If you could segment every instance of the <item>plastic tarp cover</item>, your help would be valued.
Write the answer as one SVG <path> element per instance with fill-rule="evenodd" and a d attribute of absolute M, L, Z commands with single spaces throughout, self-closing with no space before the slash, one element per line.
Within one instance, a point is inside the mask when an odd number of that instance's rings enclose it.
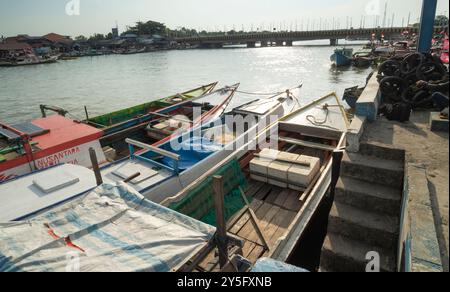
<path fill-rule="evenodd" d="M 211 155 L 223 149 L 222 145 L 217 144 L 205 138 L 199 137 L 191 137 L 183 141 L 178 145 L 174 148 L 170 143 L 165 144 L 163 148 L 173 153 L 180 155 L 180 160 L 177 164 L 181 172 L 190 168 Z M 173 161 L 169 158 L 164 158 L 163 163 L 171 167 L 173 166 Z"/>
<path fill-rule="evenodd" d="M 256 262 L 253 268 L 252 267 L 252 272 L 257 273 L 276 273 L 280 272 L 280 273 L 284 272 L 291 273 L 307 273 L 308 271 L 304 269 L 300 268 L 284 263 L 267 258 L 262 258 Z"/>
<path fill-rule="evenodd" d="M 176 270 L 198 253 L 214 236 L 215 228 L 146 200 L 143 196 L 121 183 L 117 185 L 102 185 L 90 194 L 55 208 L 28 221 L 4 224 L 0 224 L 0 272 L 22 271 L 33 272 L 58 272 L 71 271 L 94 272 L 167 272 Z"/>

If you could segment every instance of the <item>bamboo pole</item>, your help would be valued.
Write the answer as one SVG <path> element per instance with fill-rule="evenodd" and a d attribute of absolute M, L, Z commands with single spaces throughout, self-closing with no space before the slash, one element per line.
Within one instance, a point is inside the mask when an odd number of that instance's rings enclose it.
<path fill-rule="evenodd" d="M 104 183 L 103 182 L 97 157 L 95 150 L 93 148 L 89 148 L 89 152 L 93 170 L 95 175 L 96 179 L 97 186 L 99 186 Z"/>

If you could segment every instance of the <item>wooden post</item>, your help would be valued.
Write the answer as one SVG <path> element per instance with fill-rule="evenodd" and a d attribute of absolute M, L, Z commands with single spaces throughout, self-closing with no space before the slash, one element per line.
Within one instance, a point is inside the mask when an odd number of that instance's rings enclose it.
<path fill-rule="evenodd" d="M 343 159 L 344 151 L 342 150 L 335 150 L 337 151 L 333 151 L 332 158 L 333 159 L 332 166 L 332 175 L 330 187 L 330 195 L 333 200 L 335 196 L 335 194 L 336 186 L 338 182 L 340 175 L 342 159 Z"/>
<path fill-rule="evenodd" d="M 42 118 L 46 118 L 46 114 L 45 107 L 44 105 L 40 105 L 40 109 L 42 114 Z"/>
<path fill-rule="evenodd" d="M 97 186 L 99 186 L 104 183 L 101 175 L 100 168 L 98 162 L 97 156 L 95 151 L 93 148 L 89 148 L 89 152 L 93 170 L 96 178 Z"/>
<path fill-rule="evenodd" d="M 85 113 L 86 117 L 86 121 L 90 120 L 89 119 L 88 110 L 87 111 L 87 106 L 84 106 Z"/>
<path fill-rule="evenodd" d="M 224 210 L 224 195 L 223 178 L 220 176 L 213 176 L 213 186 L 215 193 L 214 198 L 216 217 L 216 223 L 217 233 L 216 237 L 219 251 L 219 262 L 221 269 L 227 264 L 228 260 L 228 243 L 226 223 L 225 215 Z"/>

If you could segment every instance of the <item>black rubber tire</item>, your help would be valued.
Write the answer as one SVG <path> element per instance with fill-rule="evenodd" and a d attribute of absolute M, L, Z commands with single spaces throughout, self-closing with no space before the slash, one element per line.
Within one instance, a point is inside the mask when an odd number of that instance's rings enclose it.
<path fill-rule="evenodd" d="M 414 73 L 412 73 L 408 75 L 404 76 L 404 78 L 403 78 L 408 85 L 410 86 L 414 86 L 419 80 L 417 77 L 417 75 L 415 71 Z"/>
<path fill-rule="evenodd" d="M 429 104 L 432 100 L 432 96 L 429 92 L 424 90 L 419 90 L 414 96 L 412 100 L 411 104 L 414 108 L 423 107 Z"/>
<path fill-rule="evenodd" d="M 398 61 L 392 60 L 387 60 L 380 65 L 378 73 L 383 79 L 384 77 L 399 76 L 400 74 L 400 64 Z"/>
<path fill-rule="evenodd" d="M 437 79 L 439 80 L 439 78 L 433 76 L 434 73 L 440 74 L 441 78 L 442 77 L 446 74 L 447 74 L 445 67 L 438 63 L 434 61 L 430 61 L 425 63 L 424 63 L 416 69 L 416 75 L 419 80 L 429 81 L 433 78 L 434 80 Z"/>
<path fill-rule="evenodd" d="M 408 75 L 417 71 L 418 67 L 419 67 L 424 63 L 425 57 L 422 53 L 411 53 L 404 57 L 403 61 L 400 64 L 400 71 L 402 75 Z"/>
<path fill-rule="evenodd" d="M 399 77 L 391 76 L 382 79 L 380 83 L 380 88 L 381 92 L 391 100 L 398 101 L 400 101 L 402 97 L 403 92 L 408 88 L 408 86 L 405 80 Z"/>

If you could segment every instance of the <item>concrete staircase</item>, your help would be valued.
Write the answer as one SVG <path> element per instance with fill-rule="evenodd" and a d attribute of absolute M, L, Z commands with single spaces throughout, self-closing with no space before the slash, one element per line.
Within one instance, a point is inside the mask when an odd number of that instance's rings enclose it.
<path fill-rule="evenodd" d="M 399 230 L 404 174 L 404 164 L 405 154 L 402 150 L 389 149 L 370 144 L 361 144 L 359 153 L 345 153 L 341 168 L 341 176 L 337 185 L 334 203 L 329 216 L 328 231 L 322 250 L 321 261 L 321 270 L 332 272 L 365 272 L 367 263 L 366 256 L 368 252 L 375 251 L 380 255 L 381 271 L 388 272 L 396 272 L 396 257 L 399 234 Z"/>

